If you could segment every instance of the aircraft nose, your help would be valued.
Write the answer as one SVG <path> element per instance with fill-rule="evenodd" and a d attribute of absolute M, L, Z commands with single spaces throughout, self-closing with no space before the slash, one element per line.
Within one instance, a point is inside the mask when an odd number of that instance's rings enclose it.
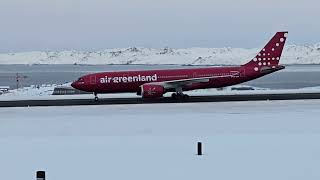
<path fill-rule="evenodd" d="M 80 78 L 72 83 L 71 84 L 72 87 L 79 90 L 83 89 L 83 88 L 85 84 L 84 78 L 80 77 L 82 78 Z"/>
<path fill-rule="evenodd" d="M 71 86 L 76 89 L 77 89 L 78 85 L 77 87 L 77 81 L 76 81 L 72 83 Z"/>

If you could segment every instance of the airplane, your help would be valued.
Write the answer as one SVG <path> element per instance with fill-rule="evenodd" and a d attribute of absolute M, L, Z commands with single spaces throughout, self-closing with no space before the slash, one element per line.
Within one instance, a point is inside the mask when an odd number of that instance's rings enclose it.
<path fill-rule="evenodd" d="M 286 67 L 278 64 L 287 38 L 288 32 L 277 32 L 259 53 L 247 63 L 240 66 L 226 67 L 213 67 L 201 68 L 179 69 L 153 70 L 129 71 L 104 72 L 85 75 L 81 77 L 76 81 L 71 84 L 72 87 L 79 90 L 93 93 L 95 102 L 99 100 L 97 94 L 104 93 L 117 93 L 132 92 L 136 93 L 144 98 L 161 98 L 166 92 L 173 92 L 171 97 L 175 99 L 185 99 L 190 97 L 182 92 L 198 89 L 219 88 L 234 85 L 249 81 L 283 69 Z"/>

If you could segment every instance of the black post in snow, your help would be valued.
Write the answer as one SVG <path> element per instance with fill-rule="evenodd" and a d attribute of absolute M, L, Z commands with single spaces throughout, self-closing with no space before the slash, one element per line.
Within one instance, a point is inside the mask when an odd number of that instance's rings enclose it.
<path fill-rule="evenodd" d="M 45 180 L 45 171 L 37 171 L 36 174 L 36 180 Z"/>
<path fill-rule="evenodd" d="M 198 142 L 197 147 L 197 155 L 202 155 L 202 143 L 200 142 Z"/>

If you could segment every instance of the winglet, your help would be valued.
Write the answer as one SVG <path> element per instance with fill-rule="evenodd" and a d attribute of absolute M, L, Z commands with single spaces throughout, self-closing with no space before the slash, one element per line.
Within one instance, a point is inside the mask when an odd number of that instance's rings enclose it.
<path fill-rule="evenodd" d="M 263 67 L 276 67 L 279 63 L 284 46 L 287 38 L 288 32 L 277 32 L 272 38 L 258 54 L 249 62 L 243 65 L 243 66 L 247 66 L 254 67 L 254 70 L 257 71 Z"/>

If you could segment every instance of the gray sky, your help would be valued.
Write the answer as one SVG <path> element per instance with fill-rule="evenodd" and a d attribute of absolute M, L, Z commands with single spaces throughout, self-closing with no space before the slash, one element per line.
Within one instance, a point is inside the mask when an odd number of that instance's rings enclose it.
<path fill-rule="evenodd" d="M 319 9 L 320 5 L 319 0 L 211 0 L 0 0 L 0 52 L 15 52 L 37 50 L 98 50 L 107 48 L 128 47 L 136 46 L 158 48 L 167 46 L 175 48 L 200 47 L 241 47 L 248 48 L 261 46 L 277 31 L 289 30 L 289 43 L 295 43 L 299 44 L 320 42 L 320 25 L 319 21 L 320 13 Z"/>

